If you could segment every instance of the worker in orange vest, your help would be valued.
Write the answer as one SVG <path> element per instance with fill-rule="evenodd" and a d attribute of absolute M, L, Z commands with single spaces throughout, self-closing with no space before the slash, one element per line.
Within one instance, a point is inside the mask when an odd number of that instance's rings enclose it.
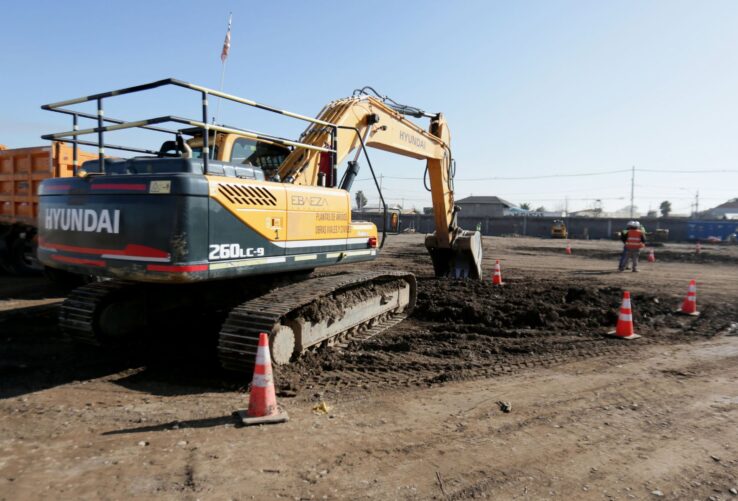
<path fill-rule="evenodd" d="M 628 224 L 624 239 L 626 258 L 620 262 L 619 271 L 623 272 L 629 260 L 632 260 L 632 272 L 638 272 L 637 268 L 640 251 L 645 245 L 646 241 L 644 232 L 642 231 L 640 223 L 637 221 L 633 221 Z"/>

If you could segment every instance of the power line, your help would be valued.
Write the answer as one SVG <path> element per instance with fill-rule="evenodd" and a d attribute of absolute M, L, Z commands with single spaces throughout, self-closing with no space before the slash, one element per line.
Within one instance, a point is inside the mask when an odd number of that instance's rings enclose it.
<path fill-rule="evenodd" d="M 525 176 L 509 177 L 499 176 L 475 178 L 454 178 L 455 181 L 473 181 L 496 180 L 522 180 L 545 179 L 565 177 L 584 177 L 615 174 L 627 172 L 631 172 L 629 168 L 624 170 L 618 170 L 598 172 L 586 173 L 555 174 L 535 176 Z"/>
<path fill-rule="evenodd" d="M 460 182 L 494 181 L 507 180 L 529 180 L 558 178 L 579 177 L 587 177 L 628 173 L 634 174 L 636 172 L 664 173 L 681 174 L 702 174 L 725 173 L 738 173 L 738 170 L 734 169 L 687 170 L 649 169 L 632 168 L 607 171 L 578 173 L 564 173 L 529 176 L 492 176 L 486 177 L 464 178 L 456 177 L 453 181 Z M 400 180 L 411 180 L 415 181 L 422 180 L 422 177 L 386 176 L 382 176 L 387 179 Z M 370 178 L 363 178 L 356 181 L 372 180 Z"/>
<path fill-rule="evenodd" d="M 734 169 L 710 170 L 671 170 L 649 169 L 636 169 L 637 171 L 642 172 L 672 173 L 698 174 L 711 173 L 738 173 L 738 170 Z"/>
<path fill-rule="evenodd" d="M 453 181 L 467 181 L 471 182 L 493 180 L 523 180 L 544 179 L 564 177 L 577 177 L 594 176 L 615 174 L 619 173 L 630 172 L 630 168 L 625 170 L 618 170 L 601 172 L 569 174 L 555 174 L 535 176 L 518 176 L 514 177 L 498 176 L 471 178 L 461 178 L 455 177 Z M 384 176 L 388 179 L 403 180 L 422 180 L 422 177 Z"/>

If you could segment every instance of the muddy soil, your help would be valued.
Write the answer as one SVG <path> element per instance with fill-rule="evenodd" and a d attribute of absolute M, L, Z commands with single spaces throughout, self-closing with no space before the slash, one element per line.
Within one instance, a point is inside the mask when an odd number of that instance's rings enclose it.
<path fill-rule="evenodd" d="M 613 259 L 578 256 L 579 251 L 617 252 L 617 242 L 575 241 L 573 257 L 553 254 L 562 243 L 528 239 L 485 238 L 485 270 L 500 258 L 506 285 L 435 279 L 419 234 L 395 237 L 374 264 L 338 266 L 335 271 L 387 268 L 412 271 L 418 276 L 419 302 L 411 317 L 380 336 L 340 349 L 318 349 L 294 365 L 275 369 L 281 404 L 290 412 L 291 422 L 275 427 L 237 428 L 231 413 L 247 406 L 246 382 L 223 375 L 212 362 L 210 350 L 170 331 L 166 339 L 179 341 L 138 353 L 113 352 L 73 345 L 55 330 L 55 315 L 60 293 L 35 282 L 0 277 L 0 462 L 0 500 L 64 498 L 85 499 L 463 499 L 486 497 L 501 499 L 650 499 L 659 491 L 668 499 L 730 499 L 738 483 L 738 335 L 738 268 L 728 262 L 656 262 L 638 274 L 613 272 Z M 631 291 L 636 329 L 644 338 L 627 342 L 604 335 L 613 328 L 623 289 Z M 698 277 L 700 318 L 675 315 L 690 278 Z M 689 254 L 690 246 L 675 245 L 668 250 Z M 497 401 L 510 402 L 513 411 L 504 413 Z M 719 249 L 725 255 L 738 256 L 732 249 Z"/>
<path fill-rule="evenodd" d="M 545 365 L 554 360 L 562 361 L 586 354 L 629 350 L 628 342 L 606 335 L 615 325 L 623 295 L 621 287 L 593 286 L 584 281 L 563 284 L 558 280 L 509 279 L 503 287 L 493 286 L 490 281 L 460 281 L 421 277 L 418 286 L 418 304 L 408 320 L 391 331 L 370 340 L 351 344 L 345 351 L 327 347 L 310 353 L 291 366 L 276 368 L 278 387 L 283 395 L 310 398 L 329 392 L 331 398 L 343 398 L 360 392 L 381 389 L 390 381 L 394 384 L 428 385 L 451 380 L 487 376 L 506 367 Z M 645 336 L 638 344 L 687 342 L 729 331 L 738 320 L 738 303 L 720 303 L 700 305 L 701 315 L 696 318 L 676 313 L 677 305 L 672 297 L 637 291 L 632 296 L 633 316 L 637 332 Z"/>

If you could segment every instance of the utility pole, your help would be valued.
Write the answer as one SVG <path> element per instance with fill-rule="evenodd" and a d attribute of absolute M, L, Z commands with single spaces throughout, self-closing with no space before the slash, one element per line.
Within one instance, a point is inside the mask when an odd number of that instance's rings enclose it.
<path fill-rule="evenodd" d="M 699 191 L 697 190 L 695 194 L 694 211 L 693 215 L 696 219 L 698 217 L 699 209 Z"/>
<path fill-rule="evenodd" d="M 635 167 L 633 164 L 632 168 L 631 183 L 630 204 L 630 218 L 633 219 L 634 217 L 634 187 L 635 171 Z"/>

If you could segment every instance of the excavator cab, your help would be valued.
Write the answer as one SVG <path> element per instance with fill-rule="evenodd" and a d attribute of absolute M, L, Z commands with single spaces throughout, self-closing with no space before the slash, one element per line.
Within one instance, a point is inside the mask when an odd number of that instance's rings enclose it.
<path fill-rule="evenodd" d="M 209 143 L 211 151 L 210 158 L 232 163 L 259 167 L 263 169 L 266 173 L 276 171 L 280 165 L 290 153 L 292 149 L 267 141 L 254 139 L 236 134 L 220 134 L 212 131 L 209 135 Z M 191 150 L 192 158 L 202 158 L 203 146 L 203 139 L 202 128 L 184 129 L 182 132 L 193 136 L 186 143 Z M 271 176 L 267 175 L 267 179 Z"/>

